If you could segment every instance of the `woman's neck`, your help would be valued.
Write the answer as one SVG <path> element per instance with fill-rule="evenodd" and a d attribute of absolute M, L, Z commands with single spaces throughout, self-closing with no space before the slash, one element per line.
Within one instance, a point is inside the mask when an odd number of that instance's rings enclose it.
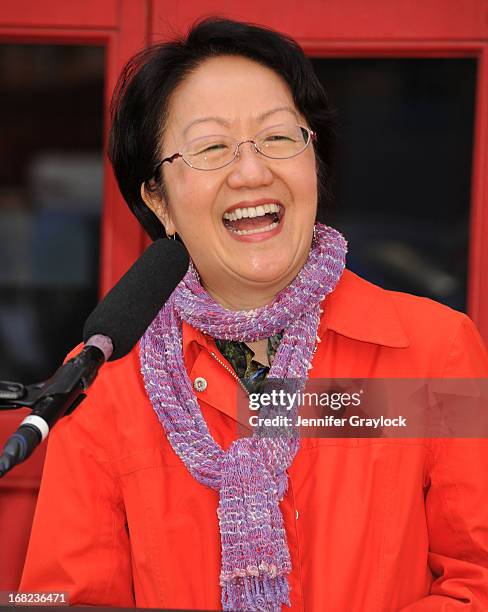
<path fill-rule="evenodd" d="M 289 282 L 282 282 L 271 286 L 268 285 L 262 288 L 258 287 L 243 287 L 242 285 L 234 288 L 229 286 L 222 288 L 215 288 L 204 282 L 205 289 L 208 293 L 215 301 L 228 310 L 235 311 L 247 311 L 256 309 L 272 303 L 276 296 Z"/>
<path fill-rule="evenodd" d="M 214 298 L 214 300 L 228 310 L 237 311 L 247 311 L 256 309 L 269 304 L 273 301 L 276 294 L 274 292 L 269 294 L 257 297 L 257 296 L 246 295 L 238 296 L 223 296 L 209 290 L 206 291 Z"/>

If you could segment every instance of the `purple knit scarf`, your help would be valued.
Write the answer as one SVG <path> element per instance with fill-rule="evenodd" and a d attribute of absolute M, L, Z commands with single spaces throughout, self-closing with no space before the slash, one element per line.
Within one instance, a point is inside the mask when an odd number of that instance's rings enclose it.
<path fill-rule="evenodd" d="M 197 481 L 220 492 L 218 513 L 222 548 L 221 584 L 223 609 L 280 612 L 282 603 L 289 605 L 289 587 L 286 575 L 291 571 L 291 563 L 281 511 L 279 505 L 287 489 L 287 471 L 299 447 L 299 438 L 253 436 L 235 440 L 225 452 L 210 435 L 184 364 L 182 352 L 182 320 L 215 338 L 251 342 L 270 337 L 281 330 L 285 330 L 269 374 L 273 378 L 292 378 L 305 380 L 313 354 L 320 317 L 320 303 L 335 287 L 344 269 L 347 243 L 338 231 L 317 223 L 311 250 L 305 265 L 289 286 L 280 291 L 271 304 L 249 311 L 228 311 L 213 300 L 201 285 L 193 264 L 140 341 L 141 368 L 148 396 L 174 450 Z"/>

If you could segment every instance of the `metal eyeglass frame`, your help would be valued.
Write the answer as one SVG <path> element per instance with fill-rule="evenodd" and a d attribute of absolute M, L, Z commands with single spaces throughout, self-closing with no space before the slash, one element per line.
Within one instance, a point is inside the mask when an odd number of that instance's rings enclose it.
<path fill-rule="evenodd" d="M 240 142 L 236 141 L 235 142 L 234 156 L 228 162 L 216 168 L 207 169 L 197 168 L 187 161 L 182 153 L 178 152 L 160 161 L 154 168 L 153 175 L 155 178 L 161 167 L 166 162 L 173 163 L 176 159 L 181 158 L 190 167 L 197 170 L 205 171 L 211 171 L 218 170 L 231 164 L 239 155 L 239 149 L 242 144 L 252 143 L 256 153 L 258 153 L 269 159 L 290 159 L 302 153 L 309 146 L 310 142 L 315 142 L 317 139 L 316 133 L 308 127 L 297 125 L 301 130 L 305 130 L 308 134 L 308 139 L 303 148 L 298 152 L 286 157 L 275 157 L 268 155 L 260 150 L 254 139 L 248 139 Z"/>

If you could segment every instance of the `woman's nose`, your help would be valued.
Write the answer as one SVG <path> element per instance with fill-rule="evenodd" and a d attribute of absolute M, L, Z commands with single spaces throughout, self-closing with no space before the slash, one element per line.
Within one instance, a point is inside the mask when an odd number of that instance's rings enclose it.
<path fill-rule="evenodd" d="M 229 166 L 228 185 L 233 188 L 248 187 L 254 188 L 263 185 L 269 185 L 273 179 L 273 175 L 269 167 L 269 161 L 257 151 L 252 141 L 246 141 L 239 144 L 237 156 Z"/>

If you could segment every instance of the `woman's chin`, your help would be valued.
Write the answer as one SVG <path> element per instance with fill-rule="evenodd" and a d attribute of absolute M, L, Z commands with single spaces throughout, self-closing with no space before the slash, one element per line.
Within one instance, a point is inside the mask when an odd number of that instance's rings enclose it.
<path fill-rule="evenodd" d="M 243 290 L 247 287 L 250 291 L 254 286 L 258 289 L 264 289 L 267 285 L 271 288 L 281 284 L 286 285 L 295 277 L 298 272 L 292 261 L 277 261 L 275 257 L 271 260 L 268 258 L 255 258 L 246 265 L 241 265 L 246 262 L 240 262 L 241 264 L 235 271 L 235 278 L 242 282 Z"/>

